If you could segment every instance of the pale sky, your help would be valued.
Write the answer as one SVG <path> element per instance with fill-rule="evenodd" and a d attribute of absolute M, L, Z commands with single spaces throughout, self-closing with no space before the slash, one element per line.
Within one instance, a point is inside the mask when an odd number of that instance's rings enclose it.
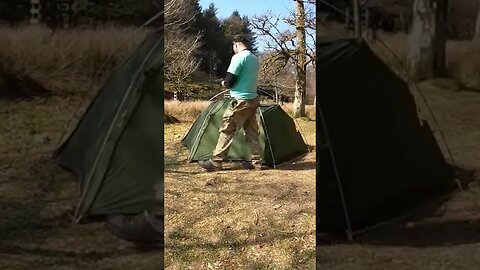
<path fill-rule="evenodd" d="M 230 0 L 199 0 L 202 9 L 207 9 L 211 2 L 214 3 L 217 10 L 217 18 L 223 19 L 229 17 L 236 9 L 240 14 L 240 16 L 247 16 L 251 18 L 255 15 L 260 15 L 269 11 L 274 14 L 283 17 L 288 17 L 290 13 L 295 11 L 295 1 L 291 0 L 244 0 L 240 1 Z M 282 31 L 289 28 L 294 32 L 294 28 L 283 22 L 279 22 L 279 30 Z M 264 47 L 264 43 L 260 37 L 257 37 L 257 44 L 259 51 L 262 51 Z M 307 39 L 307 43 L 312 44 L 312 41 Z"/>

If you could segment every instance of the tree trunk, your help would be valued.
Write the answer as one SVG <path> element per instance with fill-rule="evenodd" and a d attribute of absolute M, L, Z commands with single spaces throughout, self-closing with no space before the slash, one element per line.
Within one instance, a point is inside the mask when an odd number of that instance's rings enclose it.
<path fill-rule="evenodd" d="M 480 4 L 478 4 L 477 12 L 476 25 L 475 29 L 474 40 L 480 40 Z"/>
<path fill-rule="evenodd" d="M 445 66 L 446 26 L 446 21 L 448 4 L 448 0 L 414 0 L 413 11 L 413 19 L 412 30 L 410 35 L 409 46 L 408 64 L 412 77 L 418 81 L 445 75 Z"/>
<path fill-rule="evenodd" d="M 296 79 L 295 94 L 293 106 L 293 117 L 296 118 L 305 116 L 306 86 L 306 49 L 305 26 L 305 12 L 304 5 L 303 1 L 298 0 L 296 3 L 296 27 L 297 49 L 297 55 L 296 68 L 297 74 Z"/>
<path fill-rule="evenodd" d="M 359 38 L 361 38 L 362 32 L 361 34 L 361 30 L 360 13 L 359 4 L 358 0 L 352 0 L 353 2 L 353 12 L 354 22 L 355 36 Z"/>
<path fill-rule="evenodd" d="M 367 8 L 365 10 L 365 19 L 363 32 L 363 36 L 366 41 L 371 42 L 373 41 L 373 37 L 372 32 L 370 25 L 370 10 L 371 9 Z"/>
<path fill-rule="evenodd" d="M 449 0 L 437 0 L 436 25 L 436 33 L 434 41 L 434 77 L 444 77 L 446 74 L 446 50 L 447 34 L 447 30 L 448 4 Z"/>

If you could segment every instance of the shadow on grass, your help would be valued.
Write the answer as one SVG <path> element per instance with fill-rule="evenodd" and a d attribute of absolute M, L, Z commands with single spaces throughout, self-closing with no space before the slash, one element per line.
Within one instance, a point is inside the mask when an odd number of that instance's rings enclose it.
<path fill-rule="evenodd" d="M 88 252 L 90 251 L 84 252 L 69 251 L 54 249 L 48 249 L 36 247 L 37 248 L 25 247 L 17 245 L 0 245 L 0 254 L 19 255 L 29 255 L 40 256 L 44 258 L 48 257 L 61 258 L 65 258 L 80 259 L 78 258 L 93 260 L 98 260 L 106 258 L 114 258 L 132 254 L 133 249 L 125 249 L 120 251 L 118 250 L 106 252 L 94 252 L 96 251 Z M 144 251 L 144 253 L 149 252 L 154 252 L 152 251 Z"/>
<path fill-rule="evenodd" d="M 47 238 L 47 232 L 56 227 L 61 227 L 63 221 L 70 222 L 62 219 L 66 217 L 45 218 L 41 215 L 46 211 L 47 203 L 64 201 L 55 196 L 53 200 L 48 196 L 59 191 L 56 184 L 62 182 L 65 175 L 61 175 L 54 166 L 53 161 L 44 155 L 43 157 L 36 157 L 16 165 L 15 175 L 13 175 L 16 181 L 8 183 L 9 187 L 8 192 L 13 193 L 22 192 L 27 184 L 29 191 L 33 194 L 29 197 L 22 196 L 16 197 L 15 195 L 11 196 L 7 199 L 0 199 L 0 240 L 0 245 L 5 241 L 14 240 L 20 242 L 27 240 L 33 240 L 40 242 Z"/>
<path fill-rule="evenodd" d="M 231 258 L 227 250 L 236 253 L 234 260 L 241 263 L 242 268 L 253 266 L 257 267 L 266 262 L 265 267 L 274 263 L 275 259 L 281 260 L 282 258 L 268 257 L 268 253 L 272 252 L 271 248 L 279 249 L 280 253 L 292 254 L 302 249 L 286 263 L 290 266 L 297 266 L 301 269 L 313 269 L 308 267 L 314 260 L 310 253 L 314 254 L 313 244 L 309 254 L 305 254 L 305 246 L 298 240 L 314 233 L 311 229 L 303 230 L 293 226 L 289 220 L 291 217 L 297 218 L 307 212 L 314 214 L 314 210 L 308 211 L 295 210 L 296 216 L 290 216 L 290 211 L 284 213 L 283 207 L 273 208 L 263 212 L 259 209 L 238 213 L 235 209 L 242 209 L 232 205 L 232 200 L 251 201 L 259 201 L 259 198 L 271 197 L 273 199 L 295 205 L 301 200 L 297 197 L 303 195 L 302 191 L 295 192 L 294 196 L 289 191 L 290 196 L 281 196 L 285 188 L 273 184 L 269 185 L 259 185 L 246 190 L 241 186 L 233 190 L 223 190 L 214 186 L 203 188 L 192 188 L 187 191 L 207 200 L 198 202 L 202 211 L 194 211 L 186 208 L 179 211 L 189 211 L 189 214 L 183 214 L 181 222 L 171 227 L 165 235 L 166 241 L 165 247 L 170 258 L 174 262 L 182 262 L 180 267 L 185 267 L 199 262 L 199 255 L 205 261 L 216 260 L 227 261 Z M 253 253 L 257 251 L 251 251 L 250 246 L 262 253 L 262 248 L 267 247 L 265 252 L 266 257 L 261 257 L 261 262 L 252 260 Z M 178 193 L 166 190 L 167 194 L 180 195 Z M 169 209 L 170 213 L 179 214 L 177 210 Z M 279 219 L 277 215 L 285 215 L 285 219 Z M 184 203 L 174 208 L 186 207 Z M 219 181 L 217 185 L 223 185 L 224 181 Z M 270 263 L 264 261 L 272 259 Z M 243 224 L 240 228 L 237 224 Z M 228 209 L 233 206 L 234 210 Z"/>
<path fill-rule="evenodd" d="M 164 173 L 168 173 L 184 175 L 196 175 L 205 173 L 205 171 L 200 171 L 200 168 L 199 171 L 186 171 L 176 170 L 166 169 L 165 168 Z"/>
<path fill-rule="evenodd" d="M 280 170 L 285 170 L 296 171 L 311 170 L 315 170 L 316 168 L 316 161 L 314 160 L 311 160 L 307 161 L 299 161 L 294 163 L 286 164 L 277 168 Z"/>
<path fill-rule="evenodd" d="M 45 248 L 52 244 L 44 244 L 50 240 L 55 241 L 64 238 L 69 238 L 73 235 L 67 235 L 73 232 L 74 237 L 86 232 L 82 228 L 77 231 L 70 230 L 74 204 L 74 200 L 62 198 L 63 197 L 69 198 L 70 194 L 59 195 L 65 192 L 64 188 L 67 181 L 73 181 L 73 176 L 59 168 L 48 156 L 31 159 L 25 163 L 35 169 L 25 170 L 20 166 L 15 176 L 16 182 L 10 184 L 11 192 L 24 189 L 23 185 L 28 185 L 33 195 L 29 197 L 21 196 L 13 196 L 8 199 L 0 199 L 0 255 L 23 255 L 26 261 L 33 259 L 29 256 L 49 257 L 55 258 L 55 262 L 59 264 L 69 263 L 66 259 L 71 258 L 97 259 L 107 256 L 111 256 L 110 252 L 105 253 L 68 251 Z M 47 205 L 51 203 L 59 206 L 53 209 Z M 36 266 L 44 266 L 43 262 Z"/>
<path fill-rule="evenodd" d="M 478 219 L 470 219 L 466 218 L 461 220 L 443 221 L 419 223 L 412 227 L 400 226 L 393 226 L 374 232 L 369 236 L 368 244 L 373 245 L 398 246 L 419 247 L 450 246 L 468 244 L 480 243 L 480 223 Z"/>
<path fill-rule="evenodd" d="M 21 231 L 23 235 L 30 230 L 35 230 L 48 228 L 49 227 L 44 225 L 39 215 L 39 214 L 43 209 L 43 205 L 41 201 L 29 202 L 25 203 L 9 200 L 0 200 L 0 216 L 2 217 L 0 220 L 0 238 L 1 240 L 0 245 L 4 241 L 17 239 L 17 233 Z"/>
<path fill-rule="evenodd" d="M 297 237 L 303 237 L 307 233 L 284 232 L 282 233 L 260 238 L 261 239 L 252 239 L 242 240 L 234 239 L 235 235 L 229 234 L 224 236 L 221 241 L 215 242 L 209 242 L 202 238 L 189 238 L 190 241 L 195 240 L 197 242 L 182 244 L 183 243 L 168 244 L 164 247 L 175 249 L 190 249 L 194 248 L 215 249 L 220 249 L 226 247 L 236 249 L 249 246 L 256 245 L 267 244 L 271 244 L 280 240 L 291 239 Z M 313 234 L 315 232 L 307 232 L 309 233 Z M 274 228 L 270 230 L 275 231 Z M 172 234 L 176 234 L 173 231 Z"/>

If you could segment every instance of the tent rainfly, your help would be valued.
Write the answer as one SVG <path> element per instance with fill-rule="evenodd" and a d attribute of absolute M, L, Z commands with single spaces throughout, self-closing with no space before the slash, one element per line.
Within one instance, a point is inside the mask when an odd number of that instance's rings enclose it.
<path fill-rule="evenodd" d="M 99 216 L 121 214 L 140 214 L 146 211 L 154 213 L 163 210 L 163 195 L 160 191 L 163 186 L 164 143 L 163 138 L 163 70 L 164 62 L 163 29 L 152 32 L 130 57 L 111 73 L 73 132 L 55 153 L 56 159 L 61 166 L 74 172 L 80 180 L 81 188 L 81 195 L 75 215 L 75 222 L 91 216 Z"/>
<path fill-rule="evenodd" d="M 395 217 L 419 204 L 431 199 L 448 194 L 457 188 L 453 173 L 453 169 L 445 160 L 428 124 L 418 118 L 415 101 L 409 90 L 408 85 L 384 64 L 362 40 L 346 38 L 317 42 L 317 65 L 318 91 L 317 112 L 321 121 L 317 121 L 317 198 L 316 202 L 317 216 L 317 232 L 352 232 L 364 229 Z"/>
<path fill-rule="evenodd" d="M 308 153 L 308 148 L 301 135 L 297 129 L 293 120 L 278 104 L 261 104 L 257 112 L 257 119 L 259 123 L 260 135 L 260 144 L 262 148 L 262 160 L 264 165 L 274 167 L 300 156 Z M 230 102 L 230 98 L 223 98 L 211 103 L 206 110 L 201 113 L 182 140 L 182 144 L 188 148 L 190 152 L 188 158 L 189 161 L 195 161 L 208 159 L 211 157 L 219 136 L 219 129 L 223 115 Z M 226 159 L 232 161 L 243 160 L 248 160 L 250 155 L 250 151 L 242 128 L 237 134 L 234 140 Z"/>

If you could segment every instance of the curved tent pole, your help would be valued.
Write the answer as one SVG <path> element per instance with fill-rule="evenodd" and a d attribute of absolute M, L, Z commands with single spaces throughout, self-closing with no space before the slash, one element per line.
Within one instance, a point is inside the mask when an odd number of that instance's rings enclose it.
<path fill-rule="evenodd" d="M 110 136 L 122 110 L 125 105 L 130 94 L 132 90 L 136 80 L 141 76 L 141 72 L 144 67 L 154 51 L 158 47 L 160 42 L 157 42 L 150 50 L 143 61 L 141 65 L 137 70 L 135 76 L 128 87 L 117 109 L 113 119 L 110 124 L 101 145 L 100 144 L 100 149 L 96 155 L 94 163 L 87 176 L 80 200 L 75 212 L 74 217 L 74 223 L 78 223 L 83 217 L 83 214 L 80 214 L 80 209 L 87 193 L 87 189 L 90 185 L 91 181 L 92 180 L 96 169 L 100 161 L 101 156 L 108 142 Z"/>
<path fill-rule="evenodd" d="M 229 89 L 222 91 L 214 96 L 207 101 L 210 102 L 212 101 L 219 96 L 226 93 L 226 92 L 230 90 Z M 189 129 L 185 134 L 183 138 L 185 138 L 189 131 Z M 202 128 L 204 124 L 203 122 L 202 126 Z M 197 138 L 196 136 L 195 141 Z M 210 115 L 210 112 L 209 113 Z"/>
<path fill-rule="evenodd" d="M 221 95 L 226 93 L 227 92 L 231 90 L 229 89 L 222 91 L 214 96 L 208 100 L 209 102 Z M 257 90 L 257 91 L 265 94 L 274 99 L 275 99 L 275 97 L 271 95 L 267 92 L 263 90 Z M 278 105 L 278 100 L 277 103 Z"/>
<path fill-rule="evenodd" d="M 267 92 L 263 90 L 259 89 L 261 90 L 257 90 L 257 91 L 265 94 L 273 99 L 275 99 L 275 97 Z M 276 102 L 278 105 L 278 100 Z"/>
<path fill-rule="evenodd" d="M 299 130 L 299 132 L 306 144 L 308 144 L 308 142 L 301 127 L 295 118 L 292 118 Z M 286 106 L 278 103 L 280 102 L 278 100 L 277 98 L 276 104 L 281 107 L 285 108 L 291 113 L 293 113 L 293 111 Z M 271 97 L 275 99 L 275 97 L 271 95 L 267 92 L 263 90 L 258 90 L 258 91 L 266 94 Z"/>
<path fill-rule="evenodd" d="M 224 94 L 230 90 L 228 89 L 226 90 L 225 90 L 217 94 L 208 100 L 210 102 L 214 99 L 223 94 Z"/>
<path fill-rule="evenodd" d="M 328 148 L 329 153 L 332 160 L 333 167 L 339 191 L 340 197 L 342 202 L 342 206 L 344 211 L 345 218 L 347 225 L 347 229 L 346 231 L 349 241 L 353 241 L 353 233 L 350 220 L 349 214 L 347 208 L 345 197 L 344 195 L 339 172 L 335 157 L 331 144 L 330 138 L 326 124 L 326 122 L 321 109 L 320 105 L 319 104 L 318 109 L 323 128 L 326 140 L 326 145 Z"/>
<path fill-rule="evenodd" d="M 408 80 L 412 83 L 415 89 L 421 98 L 427 109 L 435 125 L 440 136 L 441 140 L 444 145 L 454 167 L 458 166 L 450 146 L 448 143 L 444 133 L 439 122 L 436 117 L 427 99 L 421 90 L 419 86 L 415 81 L 410 74 L 409 68 L 405 66 L 396 53 L 381 39 L 377 37 L 377 39 L 383 47 L 384 47 L 392 54 L 395 59 L 399 64 L 404 71 L 406 72 Z"/>
<path fill-rule="evenodd" d="M 265 118 L 264 120 L 263 114 L 260 108 L 256 109 L 258 110 L 260 117 L 262 121 L 262 124 L 266 138 L 267 138 L 268 146 L 269 147 L 273 162 L 273 165 L 274 169 L 277 168 L 277 167 L 273 152 L 273 148 L 271 146 L 270 141 L 267 130 L 263 124 L 264 122 L 265 124 Z"/>
<path fill-rule="evenodd" d="M 128 41 L 132 38 L 141 30 L 142 30 L 149 25 L 154 21 L 164 15 L 164 11 L 162 10 L 156 14 L 148 20 L 143 24 L 134 30 L 133 33 L 126 37 L 111 53 L 100 66 L 97 70 L 99 71 L 95 75 L 99 75 L 100 73 L 115 54 L 117 52 L 126 45 Z M 65 139 L 67 131 L 72 124 L 78 113 L 85 103 L 86 102 L 81 102 L 78 106 L 74 111 L 72 116 L 63 130 L 58 142 L 55 147 L 55 151 L 58 151 L 62 144 L 66 143 Z M 99 94 L 98 90 L 94 95 L 90 95 L 88 100 L 94 99 Z M 89 87 L 92 88 L 94 84 L 93 79 Z M 54 152 L 54 157 L 56 154 Z"/>
<path fill-rule="evenodd" d="M 308 140 L 307 140 L 305 135 L 304 134 L 303 129 L 302 129 L 300 124 L 298 123 L 296 119 L 292 117 L 293 120 L 295 124 L 298 128 L 300 130 L 298 130 L 299 132 L 306 144 L 308 144 Z M 285 105 L 280 105 L 280 104 L 278 105 L 284 108 L 288 111 L 293 114 L 293 111 Z"/>
<path fill-rule="evenodd" d="M 202 123 L 200 131 L 196 136 L 193 142 L 193 144 L 195 148 L 195 150 L 190 152 L 189 156 L 187 159 L 188 162 L 191 162 L 195 152 L 197 151 L 198 147 L 195 147 L 196 143 L 197 144 L 200 137 L 202 133 L 205 129 L 205 125 L 208 121 L 210 119 L 210 115 L 213 110 L 215 106 L 212 106 L 206 115 L 206 116 L 203 122 Z M 191 129 L 193 127 L 193 123 L 192 125 Z M 186 138 L 186 135 L 185 136 Z"/>
<path fill-rule="evenodd" d="M 308 142 L 301 127 L 295 118 L 292 118 L 296 126 L 298 127 L 299 131 L 300 134 L 302 138 L 305 142 L 307 145 L 308 143 Z M 293 111 L 286 106 L 281 104 L 280 103 L 278 99 L 277 98 L 276 103 L 277 105 L 281 107 L 285 108 L 291 113 L 293 113 Z M 267 92 L 263 90 L 257 90 L 260 92 L 264 93 L 274 99 L 275 99 L 275 97 L 271 95 Z M 280 98 L 281 100 L 281 97 Z"/>

